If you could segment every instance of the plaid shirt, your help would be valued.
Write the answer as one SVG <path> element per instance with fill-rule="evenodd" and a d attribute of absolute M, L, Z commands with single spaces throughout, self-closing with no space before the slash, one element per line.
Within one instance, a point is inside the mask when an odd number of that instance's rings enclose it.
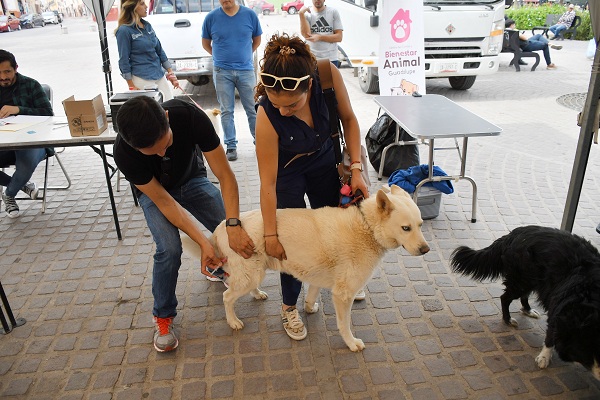
<path fill-rule="evenodd" d="M 5 91 L 12 91 L 12 102 L 5 104 L 0 104 L 0 107 L 7 105 L 18 106 L 20 110 L 19 114 L 24 115 L 29 115 L 52 116 L 53 114 L 52 107 L 48 98 L 40 83 L 33 79 L 18 73 L 16 75 L 17 78 L 15 84 L 9 87 L 0 87 L 0 93 L 4 94 Z"/>
<path fill-rule="evenodd" d="M 575 11 L 567 11 L 559 18 L 558 23 L 559 24 L 564 24 L 568 29 L 572 24 L 576 15 Z"/>

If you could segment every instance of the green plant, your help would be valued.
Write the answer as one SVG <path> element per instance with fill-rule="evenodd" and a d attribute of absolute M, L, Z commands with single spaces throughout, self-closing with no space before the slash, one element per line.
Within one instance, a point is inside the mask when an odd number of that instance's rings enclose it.
<path fill-rule="evenodd" d="M 536 26 L 544 26 L 547 14 L 563 14 L 565 11 L 565 7 L 557 4 L 558 5 L 546 6 L 547 5 L 536 7 L 526 6 L 515 9 L 508 9 L 506 12 L 506 16 L 516 22 L 517 29 L 522 30 L 530 30 Z M 576 14 L 581 17 L 582 22 L 577 30 L 577 34 L 574 40 L 590 40 L 593 36 L 591 25 L 591 19 L 588 11 L 583 11 Z"/>

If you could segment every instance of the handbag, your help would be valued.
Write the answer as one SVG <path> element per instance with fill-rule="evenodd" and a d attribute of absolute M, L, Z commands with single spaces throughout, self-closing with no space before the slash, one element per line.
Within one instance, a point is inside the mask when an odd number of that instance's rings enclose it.
<path fill-rule="evenodd" d="M 351 175 L 350 166 L 352 162 L 349 152 L 346 147 L 343 136 L 337 111 L 337 103 L 331 75 L 331 62 L 327 59 L 319 59 L 317 63 L 318 71 L 323 94 L 324 94 L 329 114 L 330 127 L 337 167 L 341 183 L 345 184 L 349 182 Z M 363 167 L 361 174 L 367 186 L 371 185 L 368 173 L 367 152 L 365 147 L 361 143 L 361 162 Z"/>

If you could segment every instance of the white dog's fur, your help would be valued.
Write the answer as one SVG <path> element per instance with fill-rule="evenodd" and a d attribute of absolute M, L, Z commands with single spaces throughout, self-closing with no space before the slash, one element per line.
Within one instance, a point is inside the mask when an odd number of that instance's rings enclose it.
<path fill-rule="evenodd" d="M 277 210 L 277 231 L 288 260 L 280 261 L 266 254 L 262 218 L 260 209 L 244 213 L 240 217 L 243 227 L 252 239 L 256 247 L 255 255 L 245 260 L 229 247 L 224 221 L 217 227 L 211 239 L 218 255 L 228 260 L 223 268 L 230 275 L 227 279 L 228 288 L 223 294 L 227 322 L 234 329 L 241 329 L 244 323 L 236 317 L 233 304 L 241 296 L 250 293 L 257 299 L 267 299 L 267 294 L 258 288 L 268 269 L 285 272 L 310 285 L 305 298 L 304 310 L 309 313 L 318 311 L 316 300 L 320 288 L 331 289 L 338 327 L 343 340 L 352 351 L 359 351 L 365 348 L 362 340 L 354 337 L 350 328 L 350 313 L 355 294 L 362 289 L 371 276 L 374 269 L 386 251 L 403 246 L 411 255 L 418 256 L 429 252 L 429 247 L 421 231 L 422 221 L 420 211 L 408 193 L 396 186 L 392 186 L 391 193 L 386 194 L 382 188 L 376 195 L 364 200 L 359 207 L 340 208 L 326 207 L 318 209 L 287 209 Z M 202 258 L 199 246 L 188 237 L 182 234 L 184 253 L 198 259 Z"/>

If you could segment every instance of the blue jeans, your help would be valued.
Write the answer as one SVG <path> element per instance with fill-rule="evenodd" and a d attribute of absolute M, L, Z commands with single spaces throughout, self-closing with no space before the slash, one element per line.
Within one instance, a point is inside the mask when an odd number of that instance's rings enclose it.
<path fill-rule="evenodd" d="M 544 58 L 547 65 L 551 65 L 550 51 L 549 53 L 548 40 L 541 34 L 537 34 L 528 39 L 528 43 L 521 48 L 525 52 L 531 52 L 541 50 L 543 51 Z"/>
<path fill-rule="evenodd" d="M 162 318 L 173 317 L 177 314 L 176 309 L 178 302 L 175 294 L 178 275 L 178 271 L 181 265 L 182 246 L 178 229 L 170 223 L 148 196 L 142 194 L 139 199 L 139 203 L 142 208 L 149 228 L 156 244 L 156 251 L 154 255 L 154 261 L 152 281 L 152 293 L 154 298 L 153 315 Z M 220 191 L 205 177 L 197 177 L 191 179 L 180 187 L 172 189 L 168 192 L 180 205 L 188 211 L 209 231 L 213 232 L 219 223 L 225 219 L 225 210 Z"/>
<path fill-rule="evenodd" d="M 21 188 L 29 181 L 37 166 L 46 156 L 46 150 L 43 148 L 29 149 L 9 151 L 0 151 L 0 167 L 4 166 L 15 165 L 15 171 L 11 177 L 0 170 L 0 186 L 6 187 L 5 195 L 15 197 Z"/>
<path fill-rule="evenodd" d="M 282 171 L 281 168 L 278 172 L 276 188 L 278 209 L 291 208 L 306 208 L 304 197 L 306 193 L 312 209 L 328 206 L 337 207 L 339 200 L 339 191 L 340 187 L 339 176 L 335 163 L 333 148 L 329 146 L 312 155 L 299 158 Z M 291 275 L 281 272 L 280 277 L 283 305 L 292 306 L 296 305 L 303 284 Z"/>
<path fill-rule="evenodd" d="M 254 89 L 256 85 L 256 79 L 254 70 L 226 70 L 219 67 L 214 67 L 213 75 L 213 79 L 221 112 L 221 122 L 224 134 L 224 142 L 227 149 L 235 149 L 237 145 L 236 133 L 234 119 L 235 95 L 235 89 L 237 88 L 243 106 L 246 113 L 251 134 L 254 139 L 255 135 L 255 127 L 256 115 L 254 97 Z"/>
<path fill-rule="evenodd" d="M 552 26 L 547 29 L 553 33 L 554 33 L 555 37 L 561 36 L 559 35 L 568 28 L 567 27 L 567 26 L 563 24 L 557 24 Z"/>

